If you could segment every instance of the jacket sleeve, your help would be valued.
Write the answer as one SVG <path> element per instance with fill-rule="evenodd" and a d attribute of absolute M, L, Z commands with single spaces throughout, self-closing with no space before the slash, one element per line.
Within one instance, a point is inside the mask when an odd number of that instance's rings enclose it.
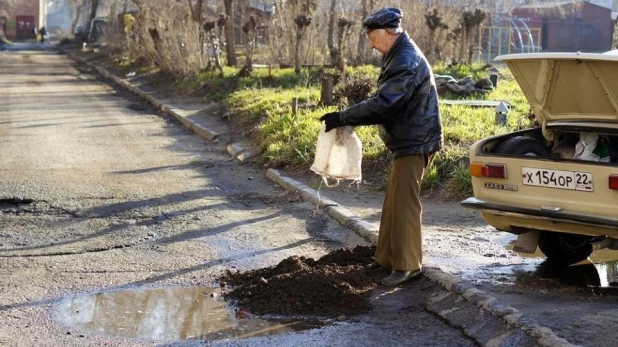
<path fill-rule="evenodd" d="M 379 85 L 376 93 L 366 100 L 344 110 L 340 114 L 340 119 L 343 125 L 369 125 L 384 124 L 388 118 L 393 117 L 391 110 L 402 109 L 400 104 L 406 102 L 408 93 L 415 89 L 415 76 L 418 65 L 416 61 L 412 62 L 406 62 L 401 59 L 397 62 L 393 61 L 385 72 L 385 77 L 383 82 Z"/>

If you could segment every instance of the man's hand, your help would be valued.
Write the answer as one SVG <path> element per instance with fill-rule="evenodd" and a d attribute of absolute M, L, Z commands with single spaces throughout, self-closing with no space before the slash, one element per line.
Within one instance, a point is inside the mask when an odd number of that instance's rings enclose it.
<path fill-rule="evenodd" d="M 327 113 L 320 118 L 320 121 L 324 121 L 326 127 L 324 132 L 328 132 L 333 129 L 343 126 L 340 119 L 340 113 L 338 112 L 329 112 L 331 113 Z"/>

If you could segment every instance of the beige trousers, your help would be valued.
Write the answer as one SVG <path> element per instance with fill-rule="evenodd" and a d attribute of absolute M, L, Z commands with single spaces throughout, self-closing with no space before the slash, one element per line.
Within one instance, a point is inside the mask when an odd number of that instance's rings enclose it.
<path fill-rule="evenodd" d="M 394 159 L 383 206 L 376 255 L 376 262 L 382 266 L 395 270 L 416 270 L 422 268 L 422 243 L 421 224 L 422 208 L 419 195 L 421 182 L 426 168 L 431 159 L 432 155 L 419 154 L 399 157 Z"/>

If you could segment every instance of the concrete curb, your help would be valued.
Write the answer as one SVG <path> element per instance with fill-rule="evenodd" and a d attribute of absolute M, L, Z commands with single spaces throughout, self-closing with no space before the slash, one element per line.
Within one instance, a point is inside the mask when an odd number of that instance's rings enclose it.
<path fill-rule="evenodd" d="M 575 346 L 566 340 L 555 335 L 551 329 L 541 326 L 533 320 L 525 317 L 521 312 L 514 308 L 504 304 L 488 294 L 469 285 L 463 284 L 454 276 L 443 272 L 437 269 L 428 269 L 423 273 L 430 279 L 441 284 L 449 293 L 433 298 L 426 306 L 427 310 L 441 317 L 453 325 L 462 328 L 467 335 L 472 337 L 483 346 L 520 346 L 525 345 L 554 346 Z"/>
<path fill-rule="evenodd" d="M 259 153 L 254 147 L 248 144 L 240 143 L 233 143 L 227 146 L 227 152 L 233 157 L 242 162 L 247 160 L 258 155 Z"/>
<path fill-rule="evenodd" d="M 484 346 L 516 346 L 527 345 L 552 346 L 574 346 L 566 340 L 555 335 L 552 330 L 541 326 L 533 320 L 527 318 L 517 309 L 501 303 L 495 298 L 484 292 L 462 283 L 454 276 L 435 269 L 424 269 L 424 275 L 433 281 L 438 283 L 449 292 L 432 298 L 426 306 L 427 310 L 441 317 L 454 326 L 463 329 L 465 334 Z M 268 169 L 265 176 L 287 190 L 298 193 L 302 199 L 325 209 L 328 215 L 335 219 L 342 225 L 354 231 L 374 244 L 378 242 L 378 231 L 373 225 L 355 216 L 353 212 L 331 200 L 321 198 L 318 192 L 305 184 L 283 175 L 278 170 Z M 166 105 L 152 96 L 102 68 L 97 67 L 70 53 L 65 53 L 72 58 L 92 68 L 100 75 L 111 80 L 147 101 L 153 106 L 169 116 L 173 117 L 200 136 L 210 141 L 216 140 L 220 134 L 196 123 L 172 110 Z M 226 149 L 233 158 L 243 161 L 258 154 L 253 148 L 244 144 L 229 144 Z"/>

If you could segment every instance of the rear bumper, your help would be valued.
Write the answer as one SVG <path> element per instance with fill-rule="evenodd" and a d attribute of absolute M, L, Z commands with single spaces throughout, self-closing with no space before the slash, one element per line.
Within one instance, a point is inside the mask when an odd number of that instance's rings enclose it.
<path fill-rule="evenodd" d="M 516 207 L 482 200 L 471 197 L 459 203 L 464 207 L 479 210 L 482 212 L 486 212 L 494 214 L 529 219 L 537 219 L 548 220 L 559 223 L 571 223 L 597 227 L 614 229 L 618 228 L 618 220 L 614 219 L 569 213 L 565 212 L 556 212 L 537 209 Z"/>

